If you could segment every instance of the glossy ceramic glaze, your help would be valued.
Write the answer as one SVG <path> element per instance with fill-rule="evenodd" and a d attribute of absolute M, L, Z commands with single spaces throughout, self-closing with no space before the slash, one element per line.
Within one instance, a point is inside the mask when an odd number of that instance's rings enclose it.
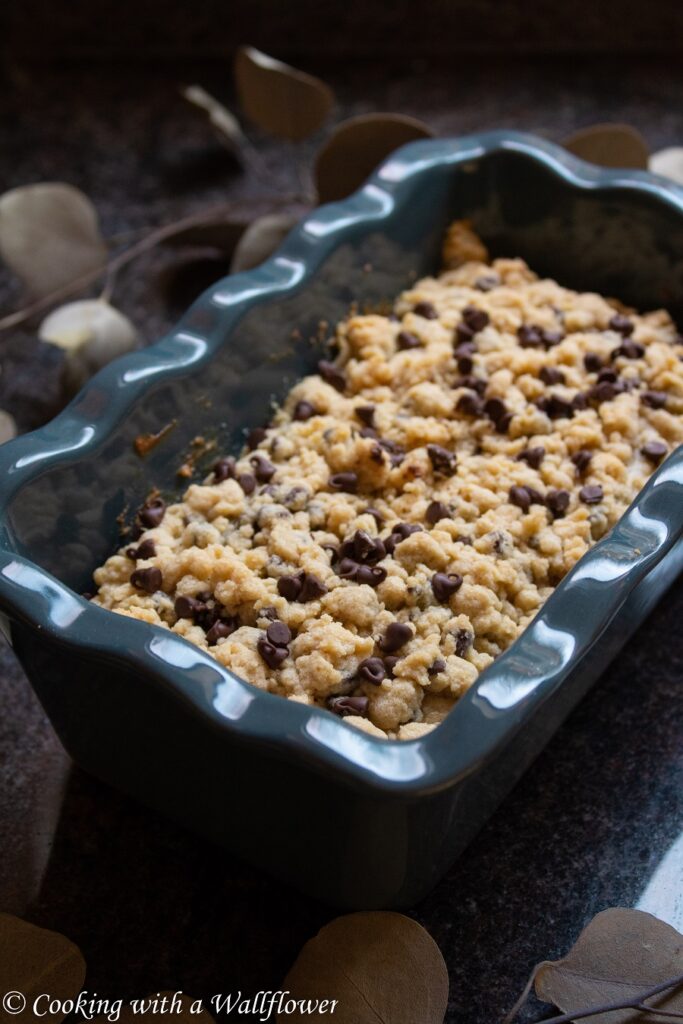
<path fill-rule="evenodd" d="M 522 255 L 539 271 L 572 286 L 605 292 L 644 308 L 662 305 L 683 316 L 683 191 L 645 173 L 599 170 L 536 138 L 515 133 L 491 134 L 416 143 L 397 151 L 350 199 L 315 210 L 261 268 L 220 281 L 193 306 L 174 332 L 153 347 L 118 361 L 99 374 L 52 424 L 1 447 L 0 601 L 4 627 L 59 735 L 74 758 L 94 774 L 198 829 L 301 888 L 343 907 L 407 906 L 415 902 L 438 880 L 679 571 L 683 557 L 683 452 L 668 457 L 614 530 L 578 563 L 520 639 L 483 674 L 441 727 L 420 740 L 396 744 L 365 736 L 331 714 L 258 691 L 177 635 L 94 607 L 78 593 L 89 588 L 92 570 L 119 544 L 120 524 L 154 487 L 177 494 L 177 471 L 197 434 L 215 438 L 226 451 L 241 446 L 245 429 L 267 420 L 271 404 L 320 359 L 319 322 L 335 323 L 354 301 L 364 308 L 391 299 L 417 276 L 436 269 L 443 230 L 453 218 L 469 216 L 495 255 Z M 141 435 L 172 426 L 144 460 L 132 444 Z"/>

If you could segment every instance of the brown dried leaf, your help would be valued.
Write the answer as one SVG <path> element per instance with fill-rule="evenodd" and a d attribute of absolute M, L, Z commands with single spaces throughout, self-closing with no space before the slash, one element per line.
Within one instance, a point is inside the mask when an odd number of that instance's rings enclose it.
<path fill-rule="evenodd" d="M 575 132 L 562 141 L 562 146 L 570 152 L 583 159 L 604 167 L 648 169 L 649 151 L 643 138 L 637 130 L 626 124 L 606 123 L 593 125 Z"/>
<path fill-rule="evenodd" d="M 448 974 L 441 952 L 431 936 L 416 922 L 401 914 L 385 912 L 347 914 L 331 922 L 306 944 L 283 983 L 283 988 L 295 1000 L 338 1000 L 332 1017 L 337 1024 L 438 1024 L 442 1024 L 448 1001 Z M 300 1012 L 279 1015 L 278 1021 L 285 1024 L 315 1020 L 318 1016 Z"/>
<path fill-rule="evenodd" d="M 683 973 L 683 936 L 669 925 L 642 911 L 622 908 L 612 908 L 596 915 L 583 931 L 566 957 L 559 961 L 541 963 L 535 977 L 535 990 L 540 999 L 553 1003 L 567 1014 L 591 1007 L 625 1001 L 660 983 Z M 631 1009 L 621 1009 L 590 1016 L 591 1024 L 633 1024 L 647 1019 L 645 1015 Z M 683 986 L 672 992 L 665 992 L 647 1002 L 655 1008 L 683 1012 Z M 674 1019 L 661 1016 L 662 1021 Z"/>
<path fill-rule="evenodd" d="M 414 118 L 396 114 L 371 114 L 354 117 L 340 123 L 335 129 L 318 153 L 315 164 L 314 175 L 319 201 L 323 203 L 344 198 L 357 189 L 388 154 L 406 143 L 435 135 L 433 130 L 426 124 Z"/>
<path fill-rule="evenodd" d="M 270 214 L 258 218 L 251 223 L 238 242 L 233 255 L 230 268 L 231 274 L 256 267 L 269 257 L 282 241 L 299 219 L 289 214 Z"/>
<path fill-rule="evenodd" d="M 262 129 L 273 135 L 293 141 L 299 141 L 313 134 L 322 124 L 334 103 L 334 93 L 324 82 L 275 59 L 252 47 L 246 46 L 239 49 L 236 55 L 234 69 L 237 87 L 242 105 L 249 118 Z"/>
<path fill-rule="evenodd" d="M 15 421 L 11 414 L 3 410 L 0 410 L 0 444 L 2 444 L 9 440 L 13 439 L 17 433 L 17 429 Z"/>
<path fill-rule="evenodd" d="M 11 1014 L 7 1019 L 22 1024 L 35 1021 L 33 1002 L 40 994 L 49 993 L 52 999 L 61 1002 L 75 998 L 82 988 L 85 980 L 86 966 L 82 955 L 76 946 L 62 935 L 40 928 L 7 914 L 0 914 L 0 994 L 21 993 L 26 1002 L 25 1008 L 17 1013 L 20 1003 L 15 1000 L 13 1004 L 4 1006 Z M 41 1019 L 47 1022 L 63 1021 L 66 1013 L 47 1013 Z M 39 1008 L 46 1011 L 47 1007 L 41 1004 Z"/>
<path fill-rule="evenodd" d="M 95 208 L 87 197 L 77 189 L 64 183 L 41 183 L 14 188 L 0 196 L 0 257 L 21 280 L 32 297 L 41 298 L 104 265 L 107 253 L 105 244 L 100 234 Z"/>
<path fill-rule="evenodd" d="M 221 103 L 199 85 L 191 85 L 181 89 L 181 95 L 189 102 L 207 114 L 210 123 L 222 141 L 227 144 L 232 151 L 239 153 L 246 140 L 238 121 L 232 113 Z"/>
<path fill-rule="evenodd" d="M 652 154 L 649 161 L 649 170 L 655 173 L 668 178 L 679 184 L 683 184 L 683 147 L 668 147 Z"/>

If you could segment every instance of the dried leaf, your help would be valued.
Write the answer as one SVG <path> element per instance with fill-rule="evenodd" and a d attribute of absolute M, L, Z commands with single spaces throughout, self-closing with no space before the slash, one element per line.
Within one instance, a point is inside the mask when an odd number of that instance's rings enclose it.
<path fill-rule="evenodd" d="M 0 410 L 0 445 L 15 437 L 17 433 L 16 424 L 13 417 L 7 412 L 3 410 Z"/>
<path fill-rule="evenodd" d="M 0 992 L 6 1001 L 10 992 L 14 1001 L 3 1005 L 8 1014 L 6 1019 L 22 1024 L 37 1020 L 32 1010 L 34 999 L 48 992 L 51 998 L 60 1002 L 75 998 L 82 988 L 85 980 L 86 968 L 85 962 L 78 948 L 62 935 L 40 928 L 7 914 L 0 914 Z M 55 1022 L 63 1020 L 67 1013 L 61 1011 L 56 1013 L 45 1012 L 44 1021 Z M 25 1000 L 25 1008 L 21 1009 L 21 1000 L 16 1000 L 19 993 Z M 47 1007 L 41 1003 L 38 1010 L 47 1012 Z"/>
<path fill-rule="evenodd" d="M 65 350 L 64 382 L 68 391 L 75 392 L 96 372 L 114 359 L 136 348 L 138 338 L 137 333 L 132 323 L 121 313 L 104 300 L 80 300 L 65 305 L 52 312 L 39 327 L 39 338 Z"/>
<path fill-rule="evenodd" d="M 448 1001 L 448 974 L 441 952 L 431 936 L 416 922 L 401 914 L 386 912 L 369 912 L 346 915 L 331 922 L 305 945 L 282 986 L 296 1000 L 339 1000 L 332 1017 L 337 1024 L 438 1024 L 442 1024 Z M 317 1019 L 308 1012 L 279 1014 L 278 1022 L 289 1024 Z"/>
<path fill-rule="evenodd" d="M 239 49 L 236 55 L 234 69 L 237 88 L 243 108 L 250 119 L 262 129 L 277 137 L 299 141 L 311 135 L 322 125 L 334 102 L 334 93 L 324 82 L 275 59 L 248 45 Z"/>
<path fill-rule="evenodd" d="M 414 118 L 396 114 L 372 114 L 359 116 L 340 122 L 317 155 L 314 174 L 320 203 L 343 199 L 359 187 L 385 157 L 400 146 L 415 140 L 433 136 L 434 132 L 429 126 Z"/>
<path fill-rule="evenodd" d="M 32 297 L 41 298 L 82 276 L 104 265 L 107 253 L 105 244 L 100 234 L 95 208 L 87 197 L 77 189 L 64 183 L 44 183 L 18 187 L 0 196 L 0 257 L 21 280 Z"/>
<path fill-rule="evenodd" d="M 640 133 L 629 125 L 605 123 L 593 125 L 575 132 L 562 141 L 563 147 L 580 158 L 604 167 L 647 169 L 649 157 L 648 147 Z"/>
<path fill-rule="evenodd" d="M 649 170 L 672 180 L 679 184 L 683 184 L 683 147 L 668 147 L 652 154 L 649 161 Z"/>
<path fill-rule="evenodd" d="M 269 257 L 282 241 L 297 222 L 298 218 L 288 214 L 270 214 L 256 219 L 251 223 L 238 242 L 233 255 L 230 267 L 231 274 L 256 267 Z"/>
<path fill-rule="evenodd" d="M 566 1013 L 577 1012 L 581 1009 L 625 1001 L 660 983 L 683 973 L 683 936 L 669 925 L 642 911 L 622 908 L 612 908 L 599 914 L 587 925 L 566 957 L 556 962 L 545 962 L 539 966 L 535 979 L 535 990 L 540 999 L 553 1003 Z M 590 1016 L 591 1024 L 632 1024 L 646 1018 L 630 1009 L 621 1009 Z M 665 992 L 650 1001 L 648 1005 L 677 1012 L 683 1011 L 683 987 L 671 992 Z"/>
<path fill-rule="evenodd" d="M 238 152 L 244 144 L 246 140 L 238 121 L 228 109 L 199 85 L 191 85 L 181 89 L 181 95 L 193 105 L 206 112 L 210 123 L 216 131 L 221 140 L 227 143 L 232 150 Z"/>

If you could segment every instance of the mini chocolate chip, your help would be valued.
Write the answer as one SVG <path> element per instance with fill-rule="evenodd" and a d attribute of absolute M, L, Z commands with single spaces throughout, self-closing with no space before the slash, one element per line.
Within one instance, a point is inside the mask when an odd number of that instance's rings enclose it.
<path fill-rule="evenodd" d="M 331 489 L 338 491 L 344 491 L 350 493 L 355 493 L 357 489 L 358 481 L 357 473 L 348 471 L 350 472 L 341 472 L 331 475 L 328 482 Z"/>
<path fill-rule="evenodd" d="M 367 427 L 372 428 L 374 427 L 375 405 L 365 405 L 363 406 L 357 406 L 353 409 L 356 415 Z"/>
<path fill-rule="evenodd" d="M 318 414 L 314 405 L 310 401 L 302 400 L 297 402 L 293 411 L 293 420 L 298 421 L 306 421 Z"/>
<path fill-rule="evenodd" d="M 476 333 L 480 332 L 489 324 L 490 320 L 489 314 L 475 306 L 469 305 L 462 310 L 462 318 L 468 327 Z"/>
<path fill-rule="evenodd" d="M 519 327 L 517 334 L 519 344 L 523 347 L 541 347 L 543 344 L 543 336 L 539 327 L 525 324 Z"/>
<path fill-rule="evenodd" d="M 452 595 L 458 591 L 463 583 L 463 577 L 456 573 L 448 574 L 438 572 L 433 575 L 431 579 L 431 585 L 435 598 L 441 603 L 446 603 Z"/>
<path fill-rule="evenodd" d="M 610 319 L 608 323 L 609 328 L 626 337 L 632 334 L 634 329 L 634 324 L 628 317 L 622 314 L 616 313 Z"/>
<path fill-rule="evenodd" d="M 278 593 L 288 601 L 297 601 L 301 592 L 305 573 L 302 570 L 295 574 L 281 576 L 277 582 L 277 587 Z"/>
<path fill-rule="evenodd" d="M 266 631 L 266 638 L 274 647 L 286 647 L 292 639 L 292 635 L 288 626 L 280 620 L 274 620 L 268 627 Z"/>
<path fill-rule="evenodd" d="M 432 303 L 425 301 L 421 301 L 414 306 L 414 313 L 426 319 L 438 319 L 438 312 Z"/>
<path fill-rule="evenodd" d="M 417 532 L 421 532 L 422 528 L 419 524 L 401 522 L 394 525 L 391 530 L 392 534 L 398 535 L 402 540 Z"/>
<path fill-rule="evenodd" d="M 610 401 L 619 393 L 619 389 L 616 383 L 607 380 L 600 381 L 588 390 L 587 395 L 589 400 L 599 403 Z"/>
<path fill-rule="evenodd" d="M 478 417 L 483 414 L 484 408 L 482 400 L 475 392 L 468 392 L 461 394 L 456 403 L 456 410 L 468 416 Z"/>
<path fill-rule="evenodd" d="M 131 558 L 141 560 L 155 557 L 156 553 L 155 542 L 151 539 L 146 539 L 139 544 L 136 548 L 130 548 L 127 553 Z"/>
<path fill-rule="evenodd" d="M 531 505 L 531 500 L 526 487 L 520 486 L 512 486 L 509 490 L 509 499 L 510 503 L 520 508 L 523 512 L 527 512 Z"/>
<path fill-rule="evenodd" d="M 210 628 L 206 635 L 206 641 L 209 646 L 215 645 L 218 641 L 231 635 L 237 629 L 237 622 L 232 619 L 228 620 L 218 619 Z"/>
<path fill-rule="evenodd" d="M 400 656 L 394 655 L 390 655 L 383 657 L 384 664 L 387 674 L 391 678 L 393 678 L 394 670 L 397 663 L 401 660 Z"/>
<path fill-rule="evenodd" d="M 162 580 L 162 574 L 159 568 L 155 567 L 136 569 L 130 576 L 130 581 L 133 586 L 150 594 L 152 594 L 161 588 Z"/>
<path fill-rule="evenodd" d="M 598 372 L 603 365 L 601 357 L 597 353 L 589 352 L 584 355 L 583 360 L 584 366 L 587 372 Z"/>
<path fill-rule="evenodd" d="M 456 455 L 440 445 L 434 444 L 427 444 L 427 452 L 433 468 L 435 472 L 446 473 L 452 473 L 456 463 Z"/>
<path fill-rule="evenodd" d="M 359 568 L 358 562 L 348 557 L 343 557 L 340 561 L 337 570 L 337 575 L 342 578 L 347 579 L 355 579 Z"/>
<path fill-rule="evenodd" d="M 455 652 L 456 656 L 463 658 L 473 643 L 473 636 L 468 630 L 460 628 L 455 635 Z"/>
<path fill-rule="evenodd" d="M 274 621 L 278 618 L 278 614 L 276 609 L 272 606 L 268 606 L 261 609 L 257 614 L 257 618 L 264 618 L 269 621 Z"/>
<path fill-rule="evenodd" d="M 529 486 L 525 486 L 526 491 L 532 504 L 545 505 L 545 498 L 539 491 L 534 488 Z"/>
<path fill-rule="evenodd" d="M 474 287 L 478 290 L 484 292 L 490 291 L 500 285 L 500 277 L 496 274 L 488 274 L 482 276 L 475 281 Z"/>
<path fill-rule="evenodd" d="M 428 506 L 425 513 L 425 519 L 432 525 L 434 525 L 441 520 L 450 518 L 450 511 L 448 507 L 445 503 L 434 500 Z"/>
<path fill-rule="evenodd" d="M 384 454 L 382 449 L 379 444 L 373 444 L 370 449 L 369 456 L 372 461 L 379 465 L 384 465 Z"/>
<path fill-rule="evenodd" d="M 609 367 L 603 367 L 599 372 L 597 378 L 598 382 L 603 382 L 616 383 L 618 379 L 618 375 L 616 371 Z"/>
<path fill-rule="evenodd" d="M 470 343 L 473 338 L 475 333 L 473 329 L 465 323 L 461 322 L 456 326 L 455 333 L 455 341 L 459 343 Z"/>
<path fill-rule="evenodd" d="M 526 449 L 518 453 L 516 457 L 516 461 L 524 461 L 530 468 L 539 469 L 545 455 L 545 448 L 541 446 Z"/>
<path fill-rule="evenodd" d="M 250 495 L 255 490 L 256 484 L 256 479 L 251 473 L 244 473 L 237 476 L 237 481 L 245 494 L 246 495 Z"/>
<path fill-rule="evenodd" d="M 444 660 L 439 658 L 440 659 L 436 659 L 427 669 L 428 676 L 433 676 L 438 674 L 442 672 L 446 669 L 446 664 Z"/>
<path fill-rule="evenodd" d="M 266 457 L 261 454 L 254 454 L 249 460 L 254 469 L 254 474 L 258 482 L 263 483 L 270 481 L 276 472 L 276 468 Z"/>
<path fill-rule="evenodd" d="M 327 593 L 327 586 L 313 574 L 305 573 L 303 583 L 298 600 L 304 603 L 317 599 L 323 596 Z"/>
<path fill-rule="evenodd" d="M 382 566 L 358 565 L 355 575 L 355 581 L 360 584 L 366 584 L 374 588 L 380 585 L 387 577 L 387 572 Z"/>
<path fill-rule="evenodd" d="M 546 492 L 545 501 L 548 508 L 555 517 L 559 517 L 563 516 L 569 506 L 570 498 L 569 492 L 565 490 L 557 490 L 551 489 Z"/>
<path fill-rule="evenodd" d="M 144 527 L 151 528 L 158 526 L 161 522 L 164 516 L 166 507 L 162 498 L 158 497 L 149 500 L 141 507 L 138 513 L 138 520 Z"/>
<path fill-rule="evenodd" d="M 382 651 L 387 654 L 392 654 L 399 650 L 413 637 L 414 633 L 413 627 L 406 623 L 394 621 L 388 625 L 383 637 L 377 642 Z"/>
<path fill-rule="evenodd" d="M 574 464 L 579 474 L 583 474 L 588 467 L 592 459 L 592 452 L 582 448 L 571 456 L 571 460 Z"/>
<path fill-rule="evenodd" d="M 372 537 L 365 531 L 359 529 L 355 534 L 352 540 L 354 558 L 360 562 L 364 562 L 373 563 L 381 560 L 386 554 L 383 542 L 378 538 L 376 539 Z"/>
<path fill-rule="evenodd" d="M 379 437 L 378 433 L 376 429 L 372 427 L 365 426 L 360 429 L 359 434 L 361 438 L 368 439 L 378 439 Z"/>
<path fill-rule="evenodd" d="M 585 485 L 579 492 L 579 496 L 581 501 L 587 504 L 595 504 L 600 503 L 603 499 L 603 488 L 599 485 Z"/>
<path fill-rule="evenodd" d="M 565 384 L 565 375 L 561 370 L 555 367 L 545 366 L 540 370 L 539 377 L 546 385 Z"/>
<path fill-rule="evenodd" d="M 513 414 L 509 412 L 498 419 L 494 424 L 496 432 L 503 434 L 507 432 L 513 418 Z"/>
<path fill-rule="evenodd" d="M 221 482 L 227 479 L 235 477 L 235 461 L 234 457 L 229 456 L 220 459 L 215 463 L 213 468 L 214 478 L 216 483 Z"/>
<path fill-rule="evenodd" d="M 544 412 L 552 419 L 567 418 L 571 418 L 575 412 L 571 402 L 557 395 L 549 395 L 537 400 L 536 404 L 539 409 Z"/>
<path fill-rule="evenodd" d="M 336 696 L 327 698 L 327 705 L 332 712 L 341 717 L 354 716 L 366 717 L 369 705 L 369 701 L 367 697 L 354 696 Z"/>
<path fill-rule="evenodd" d="M 620 356 L 629 359 L 635 359 L 642 358 L 645 353 L 645 347 L 630 338 L 625 338 L 621 344 L 610 353 L 610 358 L 614 359 Z"/>
<path fill-rule="evenodd" d="M 362 680 L 373 685 L 380 685 L 386 675 L 386 671 L 384 663 L 380 657 L 370 657 L 359 663 L 358 670 L 358 674 Z"/>
<path fill-rule="evenodd" d="M 194 620 L 197 614 L 205 610 L 205 603 L 193 597 L 182 595 L 175 598 L 174 607 L 174 611 L 178 619 L 189 619 Z"/>
<path fill-rule="evenodd" d="M 580 411 L 588 407 L 588 400 L 587 396 L 583 393 L 579 391 L 574 396 L 571 401 L 572 407 L 575 411 Z"/>
<path fill-rule="evenodd" d="M 368 507 L 364 510 L 364 514 L 368 514 L 372 516 L 379 527 L 383 525 L 384 521 L 384 517 L 376 508 L 372 507 Z"/>
<path fill-rule="evenodd" d="M 454 383 L 453 387 L 463 387 L 475 391 L 478 395 L 482 396 L 485 394 L 487 387 L 487 380 L 472 375 L 468 375 Z"/>
<path fill-rule="evenodd" d="M 414 349 L 422 347 L 422 343 L 419 337 L 412 333 L 404 330 L 399 333 L 396 340 L 398 350 L 405 350 Z"/>
<path fill-rule="evenodd" d="M 320 360 L 317 365 L 318 372 L 324 381 L 340 392 L 344 392 L 346 385 L 346 378 L 344 373 L 336 366 L 332 363 L 326 360 Z"/>
<path fill-rule="evenodd" d="M 257 640 L 257 650 L 263 660 L 269 668 L 276 669 L 285 661 L 289 654 L 288 648 L 276 646 L 269 642 L 264 635 Z"/>
<path fill-rule="evenodd" d="M 469 355 L 462 355 L 457 358 L 457 365 L 460 372 L 464 374 L 468 374 L 472 371 L 474 364 L 472 357 Z"/>
<path fill-rule="evenodd" d="M 246 442 L 248 450 L 253 450 L 267 437 L 267 428 L 263 427 L 255 427 L 248 433 Z"/>
<path fill-rule="evenodd" d="M 649 390 L 642 393 L 640 397 L 641 402 L 646 406 L 653 409 L 658 409 L 662 408 L 666 405 L 667 397 L 666 392 L 651 390 Z"/>
<path fill-rule="evenodd" d="M 668 451 L 666 444 L 658 441 L 651 441 L 644 444 L 641 449 L 641 453 L 652 462 L 657 463 L 661 461 L 666 455 Z"/>
<path fill-rule="evenodd" d="M 488 398 L 484 405 L 484 411 L 489 418 L 495 423 L 496 423 L 506 415 L 508 411 L 504 401 L 498 397 Z"/>

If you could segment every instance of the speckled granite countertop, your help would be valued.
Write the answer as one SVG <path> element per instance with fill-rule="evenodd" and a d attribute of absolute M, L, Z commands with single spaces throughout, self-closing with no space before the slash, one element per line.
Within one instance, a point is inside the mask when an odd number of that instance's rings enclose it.
<path fill-rule="evenodd" d="M 642 905 L 683 928 L 683 585 L 676 585 L 449 874 L 413 914 L 431 931 L 444 952 L 452 978 L 448 1024 L 493 1024 L 514 1001 L 534 963 L 563 954 L 590 916 L 611 905 Z M 10 650 L 0 651 L 0 907 L 66 933 L 82 947 L 88 963 L 88 990 L 113 998 L 132 997 L 163 989 L 180 989 L 197 997 L 240 990 L 245 994 L 277 988 L 302 944 L 332 915 L 328 909 L 298 895 L 70 767 Z M 108 235 L 160 224 L 214 201 L 235 197 L 248 203 L 255 193 L 227 154 L 176 96 L 179 82 L 199 80 L 222 95 L 229 74 L 216 65 L 176 69 L 79 66 L 50 71 L 11 67 L 0 95 L 0 188 L 37 180 L 67 180 L 83 188 L 96 202 Z M 557 138 L 576 127 L 600 120 L 625 120 L 639 127 L 653 148 L 683 141 L 683 75 L 670 64 L 635 59 L 590 63 L 554 60 L 513 63 L 458 60 L 456 70 L 423 66 L 356 67 L 326 76 L 339 84 L 341 111 L 398 110 L 423 117 L 445 134 L 508 125 Z M 24 429 L 44 421 L 59 407 L 58 355 L 19 330 L 0 346 L 0 406 L 13 412 Z M 118 302 L 154 340 L 200 284 L 194 273 L 175 278 L 173 303 L 167 297 L 171 258 L 166 251 L 145 262 L 123 280 Z M 292 187 L 280 148 L 270 145 L 265 152 L 275 185 L 284 192 Z M 0 306 L 10 309 L 18 299 L 11 284 L 0 276 Z"/>

